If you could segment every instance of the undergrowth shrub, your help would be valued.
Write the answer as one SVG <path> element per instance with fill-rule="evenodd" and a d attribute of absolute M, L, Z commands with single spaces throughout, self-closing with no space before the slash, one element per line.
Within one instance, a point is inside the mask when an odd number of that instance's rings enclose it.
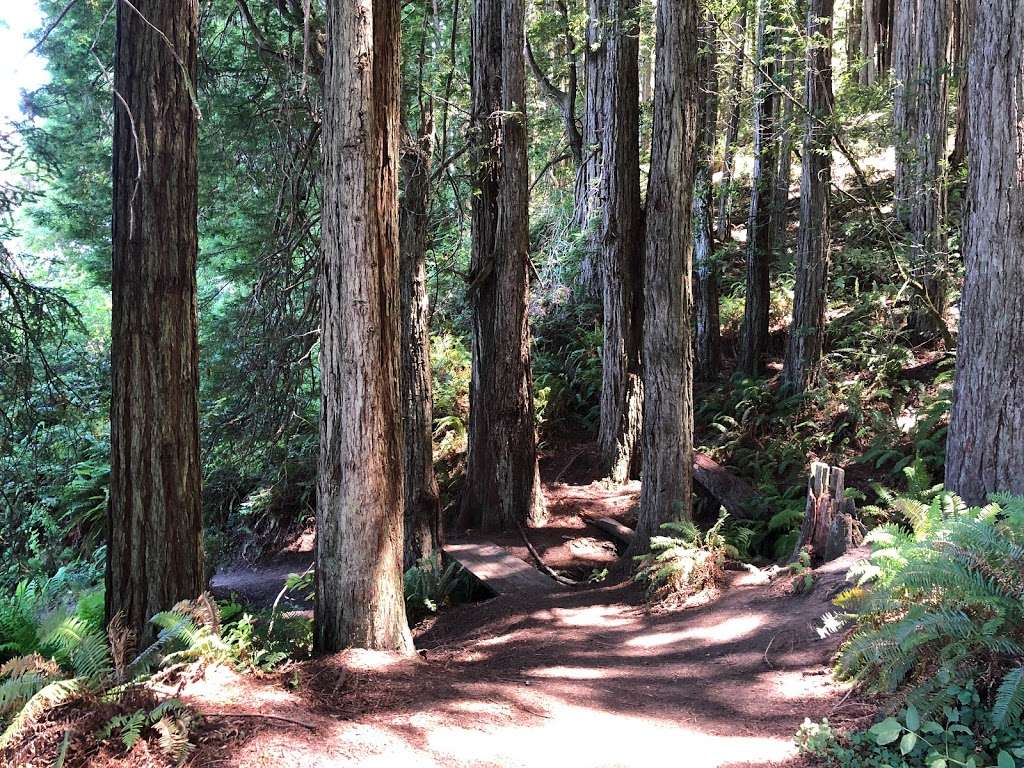
<path fill-rule="evenodd" d="M 477 583 L 455 560 L 444 567 L 440 554 L 436 553 L 428 557 L 423 558 L 413 567 L 407 570 L 404 575 L 404 593 L 407 615 L 410 623 L 415 623 L 433 614 L 446 607 L 474 600 L 479 593 Z"/>
<path fill-rule="evenodd" d="M 706 589 L 715 587 L 722 580 L 726 557 L 738 555 L 736 549 L 727 543 L 722 531 L 728 515 L 723 511 L 716 523 L 705 533 L 690 521 L 664 523 L 661 528 L 666 534 L 650 538 L 650 553 L 635 557 L 638 565 L 634 579 L 645 586 L 648 598 L 657 601 L 683 600 Z"/>
<path fill-rule="evenodd" d="M 866 542 L 873 548 L 870 557 L 850 571 L 856 585 L 836 600 L 855 623 L 855 631 L 842 647 L 836 663 L 839 676 L 854 680 L 871 690 L 890 693 L 906 688 L 906 701 L 924 717 L 936 718 L 952 705 L 948 693 L 960 689 L 978 691 L 978 719 L 995 729 L 1018 728 L 1024 701 L 1024 498 L 997 494 L 985 507 L 969 507 L 951 493 L 922 490 L 920 498 L 890 498 L 889 504 L 907 523 L 887 523 L 869 532 Z M 974 730 L 976 738 L 985 732 Z"/>

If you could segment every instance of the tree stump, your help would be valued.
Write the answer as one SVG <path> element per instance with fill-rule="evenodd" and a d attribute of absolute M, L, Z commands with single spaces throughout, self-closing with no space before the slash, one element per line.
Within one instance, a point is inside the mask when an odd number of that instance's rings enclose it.
<path fill-rule="evenodd" d="M 828 562 L 842 556 L 847 550 L 859 545 L 861 536 L 854 518 L 856 509 L 854 500 L 845 496 L 845 473 L 843 469 L 819 462 L 813 462 L 811 468 L 805 514 L 800 536 L 791 559 L 796 560 L 804 546 L 809 548 L 813 563 Z"/>

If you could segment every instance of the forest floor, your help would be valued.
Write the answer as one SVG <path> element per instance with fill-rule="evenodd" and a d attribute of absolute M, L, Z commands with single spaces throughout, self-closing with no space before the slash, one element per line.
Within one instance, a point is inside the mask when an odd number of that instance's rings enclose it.
<path fill-rule="evenodd" d="M 219 736 L 194 756 L 196 766 L 422 766 L 603 768 L 652 765 L 668 759 L 687 768 L 799 765 L 792 739 L 803 718 L 853 719 L 862 705 L 844 700 L 845 690 L 831 681 L 830 661 L 839 639 L 820 639 L 816 629 L 858 552 L 817 570 L 812 591 L 797 594 L 784 579 L 767 585 L 746 572 L 733 572 L 718 598 L 689 610 L 651 610 L 631 583 L 589 585 L 541 594 L 511 594 L 451 609 L 415 628 L 418 656 L 411 659 L 357 650 L 292 666 L 278 675 L 257 679 L 216 667 L 183 687 L 180 696 L 203 712 Z M 531 539 L 549 566 L 583 576 L 616 562 L 615 546 L 580 517 L 585 513 L 629 520 L 639 486 L 611 487 L 589 481 L 593 455 L 559 451 L 542 465 L 551 519 L 545 528 L 530 530 Z M 242 586 L 253 598 L 276 596 L 284 564 L 278 562 L 265 573 L 277 586 L 255 588 L 260 572 L 226 573 L 217 586 Z M 521 540 L 508 539 L 508 548 L 525 559 L 529 557 Z"/>

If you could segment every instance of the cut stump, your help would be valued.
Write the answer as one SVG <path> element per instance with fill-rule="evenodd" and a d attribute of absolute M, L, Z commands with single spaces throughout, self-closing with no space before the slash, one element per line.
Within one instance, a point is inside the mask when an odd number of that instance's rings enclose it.
<path fill-rule="evenodd" d="M 845 497 L 845 473 L 843 469 L 820 462 L 815 462 L 811 465 L 805 514 L 801 534 L 791 558 L 795 561 L 804 547 L 809 547 L 813 562 L 821 563 L 833 561 L 860 544 L 860 529 L 854 517 L 856 510 L 854 499 Z"/>

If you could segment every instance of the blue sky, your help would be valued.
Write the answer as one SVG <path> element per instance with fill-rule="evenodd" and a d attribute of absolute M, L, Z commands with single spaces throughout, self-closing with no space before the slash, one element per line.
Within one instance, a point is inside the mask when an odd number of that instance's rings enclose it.
<path fill-rule="evenodd" d="M 26 38 L 26 34 L 42 26 L 39 10 L 35 0 L 7 0 L 0 11 L 0 72 L 4 73 L 0 80 L 0 121 L 5 122 L 20 116 L 21 91 L 34 89 L 46 82 L 45 63 L 40 57 L 27 55 L 34 42 Z"/>

